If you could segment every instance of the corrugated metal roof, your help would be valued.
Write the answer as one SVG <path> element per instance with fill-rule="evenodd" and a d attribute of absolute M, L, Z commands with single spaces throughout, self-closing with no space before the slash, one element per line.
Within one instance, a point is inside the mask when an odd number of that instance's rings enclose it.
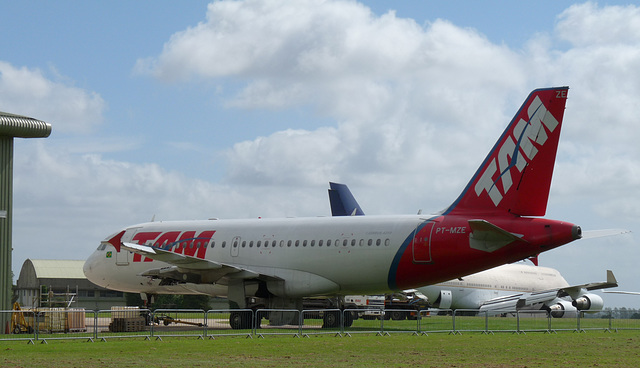
<path fill-rule="evenodd" d="M 34 268 L 37 278 L 41 279 L 45 278 L 56 279 L 87 279 L 83 272 L 83 266 L 86 261 L 78 260 L 30 260 Z"/>
<path fill-rule="evenodd" d="M 7 136 L 25 138 L 43 138 L 48 137 L 51 133 L 51 125 L 42 121 L 28 117 L 8 113 L 0 111 L 0 136 Z"/>

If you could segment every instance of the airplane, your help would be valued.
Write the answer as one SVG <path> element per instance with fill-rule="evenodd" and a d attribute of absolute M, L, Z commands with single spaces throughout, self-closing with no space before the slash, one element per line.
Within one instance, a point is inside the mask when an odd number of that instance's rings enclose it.
<path fill-rule="evenodd" d="M 603 298 L 588 291 L 619 286 L 612 271 L 607 270 L 607 281 L 571 286 L 556 269 L 537 266 L 537 256 L 529 259 L 534 265 L 519 263 L 507 264 L 449 281 L 403 291 L 408 295 L 416 295 L 427 300 L 433 308 L 475 311 L 483 313 L 502 313 L 506 311 L 547 310 L 553 318 L 574 317 L 578 311 L 591 313 L 601 311 L 604 305 Z M 363 216 L 364 212 L 346 184 L 330 182 L 329 199 L 333 216 Z M 608 236 L 627 232 L 624 230 L 590 230 L 591 237 Z M 604 291 L 602 292 L 633 294 L 635 292 Z"/>
<path fill-rule="evenodd" d="M 568 92 L 568 87 L 536 89 L 531 92 L 460 195 L 447 209 L 433 215 L 343 216 L 305 218 L 174 221 L 156 221 L 126 227 L 105 238 L 84 264 L 84 273 L 91 282 L 108 289 L 149 295 L 162 294 L 202 294 L 227 297 L 232 308 L 244 309 L 250 297 L 267 298 L 268 308 L 300 308 L 303 297 L 383 294 L 442 282 L 536 255 L 581 238 L 581 227 L 572 223 L 544 218 Z M 230 322 L 233 328 L 247 327 L 251 322 L 250 314 L 231 313 Z"/>
<path fill-rule="evenodd" d="M 576 316 L 577 311 L 586 312 L 600 312 L 605 304 L 601 296 L 588 291 L 619 286 L 612 271 L 607 270 L 607 281 L 571 286 L 556 269 L 519 263 L 514 263 L 500 266 L 474 274 L 455 279 L 442 283 L 417 288 L 415 289 L 427 297 L 433 307 L 444 309 L 460 309 L 477 310 L 481 313 L 493 314 L 508 311 L 547 310 L 553 318 L 570 317 Z"/>

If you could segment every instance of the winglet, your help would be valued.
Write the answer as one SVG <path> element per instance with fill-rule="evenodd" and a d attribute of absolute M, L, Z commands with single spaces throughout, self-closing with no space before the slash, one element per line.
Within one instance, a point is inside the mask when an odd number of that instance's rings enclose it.
<path fill-rule="evenodd" d="M 617 281 L 612 271 L 611 270 L 607 270 L 607 283 L 610 284 L 615 284 L 617 287 Z"/>
<path fill-rule="evenodd" d="M 522 216 L 541 216 L 545 214 L 568 90 L 567 86 L 532 91 L 503 133 L 459 197 L 443 214 L 453 214 L 460 212 L 472 212 L 503 211 Z"/>

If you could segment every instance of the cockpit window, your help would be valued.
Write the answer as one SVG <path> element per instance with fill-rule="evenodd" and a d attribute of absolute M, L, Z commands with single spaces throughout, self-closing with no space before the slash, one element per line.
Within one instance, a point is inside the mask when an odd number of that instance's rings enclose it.
<path fill-rule="evenodd" d="M 106 245 L 108 244 L 104 243 L 101 243 L 97 249 L 98 251 L 102 251 L 106 249 Z"/>

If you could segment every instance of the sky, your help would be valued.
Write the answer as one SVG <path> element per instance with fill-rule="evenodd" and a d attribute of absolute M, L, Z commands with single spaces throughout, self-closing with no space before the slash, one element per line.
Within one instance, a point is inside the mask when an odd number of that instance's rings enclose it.
<path fill-rule="evenodd" d="M 53 125 L 50 138 L 14 140 L 13 272 L 16 279 L 25 259 L 86 259 L 104 238 L 129 225 L 152 220 L 329 216 L 328 181 L 347 183 L 367 215 L 434 213 L 447 207 L 459 194 L 531 90 L 543 87 L 570 86 L 569 94 L 546 217 L 576 223 L 586 230 L 621 228 L 633 231 L 627 235 L 577 241 L 540 255 L 540 264 L 558 269 L 571 285 L 605 280 L 607 268 L 613 270 L 622 290 L 639 291 L 637 234 L 640 229 L 639 99 L 640 95 L 640 7 L 622 2 L 390 1 L 298 0 L 195 1 L 0 1 L 0 110 L 40 119 Z M 606 306 L 640 308 L 640 296 L 604 295 Z"/>

